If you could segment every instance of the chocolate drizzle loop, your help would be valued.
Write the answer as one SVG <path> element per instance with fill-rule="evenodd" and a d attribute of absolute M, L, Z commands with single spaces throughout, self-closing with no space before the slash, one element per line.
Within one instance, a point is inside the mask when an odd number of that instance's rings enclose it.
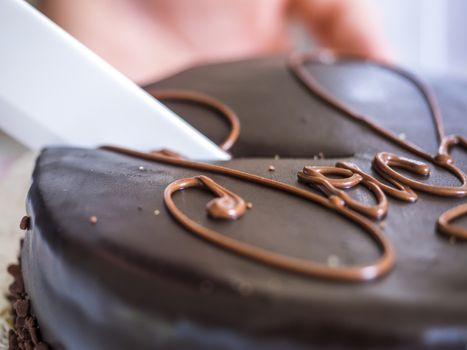
<path fill-rule="evenodd" d="M 312 276 L 330 279 L 335 279 L 352 282 L 373 280 L 387 273 L 394 266 L 395 257 L 393 249 L 378 227 L 370 221 L 344 206 L 344 202 L 334 195 L 329 198 L 328 205 L 340 214 L 361 226 L 378 245 L 382 252 L 382 256 L 372 264 L 364 266 L 352 266 L 332 267 L 325 264 L 291 257 L 277 253 L 236 240 L 199 224 L 188 217 L 175 205 L 172 197 L 175 192 L 186 189 L 196 187 L 207 188 L 218 197 L 207 204 L 208 212 L 212 217 L 231 220 L 237 219 L 245 213 L 246 206 L 244 201 L 237 195 L 221 186 L 205 175 L 175 181 L 165 188 L 164 201 L 169 211 L 181 224 L 194 233 L 210 242 L 236 253 L 263 263 L 287 270 Z M 276 188 L 297 195 L 305 193 L 299 190 L 291 191 L 287 190 L 292 186 L 274 181 L 275 186 L 271 186 L 261 180 L 261 184 Z M 310 199 L 316 197 L 307 195 L 302 197 Z M 215 201 L 220 199 L 222 203 L 211 204 Z M 233 175 L 230 171 L 225 175 Z"/>
<path fill-rule="evenodd" d="M 230 127 L 229 136 L 218 146 L 225 151 L 228 151 L 235 143 L 240 133 L 240 123 L 236 114 L 232 109 L 222 102 L 212 97 L 195 91 L 174 89 L 153 89 L 148 91 L 152 96 L 162 101 L 176 101 L 191 102 L 202 105 L 220 113 L 228 122 Z"/>
<path fill-rule="evenodd" d="M 363 228 L 380 249 L 382 255 L 377 261 L 370 265 L 359 267 L 331 267 L 327 265 L 293 258 L 278 254 L 237 241 L 200 225 L 189 218 L 176 207 L 172 199 L 172 194 L 180 190 L 191 187 L 201 187 L 214 182 L 208 181 L 200 181 L 200 177 L 179 180 L 169 184 L 164 193 L 164 200 L 168 209 L 177 221 L 191 231 L 207 240 L 233 252 L 270 265 L 310 276 L 345 281 L 360 282 L 373 280 L 386 274 L 393 268 L 395 261 L 395 254 L 392 246 L 378 226 L 363 216 L 353 210 L 346 207 L 343 200 L 334 195 L 327 198 L 304 189 L 278 181 L 257 175 L 215 164 L 194 161 L 170 156 L 160 153 L 147 153 L 114 146 L 103 146 L 102 149 L 152 161 L 219 174 L 284 192 L 313 202 L 337 213 Z M 217 185 L 209 187 L 210 190 L 223 188 Z M 214 191 L 217 196 L 232 192 L 228 191 L 223 193 Z"/>
<path fill-rule="evenodd" d="M 416 201 L 418 197 L 414 191 L 409 187 L 399 183 L 390 177 L 386 177 L 383 173 L 382 175 L 385 179 L 395 187 L 392 187 L 378 180 L 374 177 L 365 173 L 356 165 L 352 163 L 348 162 L 337 162 L 336 167 L 347 169 L 362 176 L 363 178 L 368 180 L 374 183 L 383 190 L 383 192 L 392 197 L 400 200 L 412 203 Z"/>
<path fill-rule="evenodd" d="M 216 219 L 235 220 L 242 216 L 246 210 L 246 204 L 244 200 L 236 194 L 221 186 L 208 177 L 204 176 L 197 176 L 195 177 L 182 179 L 173 182 L 166 188 L 164 196 L 166 204 L 171 212 L 177 210 L 172 198 L 172 194 L 177 191 L 189 188 L 198 187 L 206 188 L 217 196 L 207 204 L 207 210 L 210 216 Z"/>
<path fill-rule="evenodd" d="M 439 231 L 444 234 L 450 236 L 458 238 L 463 240 L 467 240 L 467 229 L 457 226 L 452 225 L 450 222 L 462 216 L 467 215 L 467 202 L 465 204 L 452 208 L 442 214 L 439 218 L 437 223 Z"/>
<path fill-rule="evenodd" d="M 319 189 L 328 197 L 335 196 L 339 197 L 348 207 L 366 216 L 379 221 L 387 215 L 388 207 L 387 199 L 384 193 L 380 187 L 368 177 L 365 177 L 348 169 L 335 167 L 313 166 L 306 166 L 297 175 L 300 182 L 311 185 Z M 367 187 L 374 195 L 378 202 L 375 206 L 367 206 L 355 200 L 348 195 L 342 190 L 353 187 L 360 183 Z M 347 176 L 344 178 L 330 178 L 325 176 L 325 174 Z"/>
<path fill-rule="evenodd" d="M 393 169 L 391 167 L 396 167 L 404 169 L 415 174 L 428 177 L 430 172 L 429 168 L 426 164 L 390 153 L 382 152 L 376 155 L 373 162 L 373 166 L 377 172 L 386 178 L 392 178 L 420 191 L 441 196 L 454 197 L 464 197 L 467 193 L 467 177 L 465 173 L 450 163 L 445 163 L 443 167 L 451 172 L 460 180 L 462 184 L 456 187 L 440 186 L 433 185 L 414 180 L 402 175 Z"/>

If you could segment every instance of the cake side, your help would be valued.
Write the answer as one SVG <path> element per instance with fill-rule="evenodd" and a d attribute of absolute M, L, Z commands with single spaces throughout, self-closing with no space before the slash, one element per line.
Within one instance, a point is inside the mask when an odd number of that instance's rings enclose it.
<path fill-rule="evenodd" d="M 364 285 L 341 283 L 310 278 L 266 266 L 225 251 L 194 236 L 175 223 L 163 206 L 162 190 L 175 179 L 198 175 L 198 171 L 178 168 L 97 150 L 49 149 L 41 156 L 31 197 L 32 231 L 28 232 L 23 253 L 26 286 L 33 302 L 40 302 L 41 308 L 36 310 L 41 329 L 51 344 L 66 344 L 68 348 L 137 345 L 143 348 L 158 344 L 168 347 L 178 344 L 197 344 L 225 332 L 241 342 L 283 340 L 291 346 L 351 342 L 357 347 L 367 344 L 422 344 L 426 342 L 457 343 L 464 341 L 466 307 L 463 286 L 467 283 L 459 278 L 465 266 L 465 245 L 452 243 L 434 232 L 437 215 L 457 202 L 452 200 L 435 200 L 423 195 L 418 204 L 391 203 L 390 213 L 385 222 L 385 233 L 395 247 L 398 258 L 395 271 L 380 280 Z M 230 237 L 285 254 L 326 263 L 331 255 L 338 256 L 341 264 L 362 264 L 373 260 L 380 254 L 371 241 L 357 227 L 329 211 L 296 198 L 222 176 L 205 173 L 220 183 L 251 201 L 254 207 L 240 220 L 229 223 L 217 223 L 206 217 L 203 207 L 210 196 L 203 192 L 183 193 L 177 199 L 178 206 L 203 225 L 215 228 Z M 305 164 L 332 164 L 335 160 L 245 160 L 232 160 L 229 166 L 296 184 L 296 171 Z M 371 201 L 371 194 L 360 188 L 354 194 L 364 201 Z M 229 348 L 230 337 L 220 337 L 218 348 Z M 351 158 L 364 169 L 367 159 Z M 64 327 L 58 334 L 53 326 L 58 320 Z M 180 333 L 185 323 L 194 332 Z M 268 168 L 272 162 L 276 167 L 272 174 Z M 38 213 L 35 205 L 48 211 Z M 98 219 L 96 223 L 89 222 L 92 215 Z M 321 336 L 333 333 L 332 339 Z M 134 329 L 139 329 L 137 338 Z"/>

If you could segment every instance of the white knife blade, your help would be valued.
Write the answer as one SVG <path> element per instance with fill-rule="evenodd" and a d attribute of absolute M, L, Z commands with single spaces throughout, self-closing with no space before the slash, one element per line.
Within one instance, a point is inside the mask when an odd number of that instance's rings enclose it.
<path fill-rule="evenodd" d="M 94 147 L 104 144 L 113 144 L 143 150 L 167 148 L 193 159 L 204 160 L 226 160 L 231 157 L 203 135 L 92 52 L 34 8 L 22 0 L 0 0 L 0 128 L 32 149 L 39 149 L 45 146 L 63 144 L 90 147 Z"/>

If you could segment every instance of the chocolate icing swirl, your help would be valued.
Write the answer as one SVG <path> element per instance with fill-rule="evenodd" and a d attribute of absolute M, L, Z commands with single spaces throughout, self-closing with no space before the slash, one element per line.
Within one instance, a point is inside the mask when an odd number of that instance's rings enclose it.
<path fill-rule="evenodd" d="M 315 277 L 319 277 L 347 281 L 358 281 L 371 280 L 383 275 L 391 269 L 394 263 L 394 253 L 393 249 L 379 228 L 368 220 L 347 207 L 345 201 L 334 195 L 330 196 L 326 203 L 326 207 L 330 208 L 361 226 L 378 245 L 382 251 L 382 256 L 373 264 L 361 266 L 331 267 L 325 264 L 294 258 L 273 252 L 227 237 L 216 231 L 203 226 L 194 221 L 184 214 L 175 204 L 172 197 L 175 192 L 186 189 L 196 187 L 206 188 L 218 197 L 207 203 L 208 213 L 214 218 L 231 220 L 239 218 L 245 213 L 246 204 L 239 196 L 221 186 L 205 175 L 173 181 L 165 190 L 164 198 L 167 208 L 174 218 L 189 230 L 210 242 L 236 253 L 266 264 Z M 229 175 L 243 179 L 249 179 L 262 185 L 270 187 L 314 201 L 319 197 L 320 201 L 325 199 L 317 195 L 277 181 L 263 178 L 236 170 L 221 167 L 224 175 Z"/>
<path fill-rule="evenodd" d="M 352 172 L 360 175 L 364 178 L 374 183 L 383 190 L 383 192 L 392 197 L 400 200 L 412 203 L 416 201 L 418 197 L 414 191 L 409 187 L 399 183 L 390 177 L 381 172 L 381 174 L 386 180 L 394 186 L 394 187 L 389 186 L 370 175 L 362 171 L 359 167 L 352 163 L 348 162 L 337 162 L 336 167 L 347 169 L 351 170 Z"/>
<path fill-rule="evenodd" d="M 450 222 L 462 216 L 467 215 L 467 203 L 450 209 L 442 214 L 439 218 L 437 222 L 438 230 L 442 233 L 460 239 L 467 240 L 467 230 L 457 226 L 452 225 Z"/>
<path fill-rule="evenodd" d="M 387 199 L 382 189 L 373 181 L 368 177 L 364 177 L 358 173 L 354 173 L 351 169 L 347 169 L 336 167 L 307 166 L 297 175 L 300 182 L 312 185 L 316 187 L 324 193 L 327 197 L 335 196 L 339 197 L 348 207 L 364 215 L 376 220 L 380 220 L 386 216 L 388 211 L 388 204 Z M 360 183 L 367 187 L 375 196 L 378 202 L 376 206 L 370 206 L 364 205 L 353 199 L 342 190 L 356 186 Z M 328 178 L 324 174 L 342 175 L 347 177 L 342 179 Z"/>
<path fill-rule="evenodd" d="M 210 216 L 216 219 L 235 220 L 242 216 L 246 210 L 246 204 L 243 199 L 231 191 L 221 186 L 208 177 L 204 176 L 198 176 L 196 177 L 178 180 L 172 183 L 166 188 L 164 196 L 166 204 L 171 212 L 176 213 L 177 209 L 172 199 L 172 194 L 177 191 L 194 187 L 200 187 L 208 189 L 214 194 L 216 195 L 216 198 L 207 203 L 207 210 Z"/>
<path fill-rule="evenodd" d="M 373 162 L 373 165 L 376 170 L 385 177 L 399 181 L 417 190 L 440 196 L 453 197 L 464 197 L 467 193 L 467 175 L 461 170 L 451 163 L 446 163 L 441 166 L 455 175 L 458 179 L 462 181 L 462 185 L 456 187 L 452 187 L 432 185 L 411 179 L 395 171 L 392 167 L 396 167 L 404 169 L 415 174 L 427 177 L 431 173 L 429 168 L 426 164 L 408 158 L 397 156 L 397 155 L 385 152 L 381 152 L 376 155 Z"/>

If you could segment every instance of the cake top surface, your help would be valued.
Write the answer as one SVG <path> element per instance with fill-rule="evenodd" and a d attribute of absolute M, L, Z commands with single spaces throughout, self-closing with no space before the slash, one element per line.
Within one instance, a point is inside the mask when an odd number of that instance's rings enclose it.
<path fill-rule="evenodd" d="M 390 273 L 372 282 L 359 284 L 309 277 L 246 258 L 202 239 L 179 224 L 164 206 L 164 189 L 175 180 L 203 175 L 252 203 L 252 208 L 236 221 L 216 221 L 206 215 L 205 205 L 213 197 L 209 192 L 191 189 L 174 193 L 174 202 L 181 211 L 196 222 L 235 240 L 279 254 L 335 267 L 368 264 L 376 260 L 382 253 L 362 229 L 338 213 L 314 202 L 240 179 L 191 168 L 177 166 L 102 150 L 51 148 L 43 152 L 38 161 L 29 198 L 29 207 L 41 236 L 67 267 L 79 268 L 86 256 L 86 268 L 92 270 L 107 294 L 124 298 L 134 306 L 164 312 L 172 318 L 181 317 L 260 333 L 272 329 L 306 338 L 311 329 L 346 329 L 350 333 L 383 335 L 397 339 L 416 338 L 436 339 L 446 335 L 440 331 L 467 325 L 466 245 L 436 234 L 436 221 L 443 212 L 465 202 L 465 198 L 449 198 L 418 192 L 418 202 L 410 203 L 390 199 L 387 218 L 376 224 L 394 249 L 397 263 Z M 334 166 L 338 161 L 353 162 L 369 175 L 379 177 L 370 165 L 376 153 L 385 151 L 421 161 L 416 155 L 372 131 L 365 125 L 351 120 L 313 95 L 289 72 L 282 57 L 202 67 L 186 71 L 147 88 L 172 88 L 196 90 L 221 100 L 236 112 L 241 122 L 241 134 L 231 153 L 237 158 L 221 164 L 319 194 L 317 190 L 297 182 L 297 173 L 306 166 Z M 409 81 L 389 71 L 365 63 L 347 62 L 330 66 L 312 63 L 305 66 L 326 89 L 361 113 L 371 115 L 378 124 L 434 155 L 439 147 L 427 102 Z M 467 135 L 466 117 L 467 103 L 461 96 L 467 82 L 437 79 L 430 82 L 439 100 L 447 134 Z M 216 112 L 191 103 L 169 102 L 171 107 L 215 141 L 223 140 L 228 131 Z M 446 171 L 430 164 L 431 174 L 425 182 L 445 186 L 459 186 L 458 180 Z M 363 185 L 346 191 L 354 198 L 366 204 L 374 204 L 373 196 Z M 453 148 L 452 155 L 460 169 L 467 169 L 467 158 L 460 148 Z M 465 228 L 467 219 L 463 216 L 455 223 Z"/>

